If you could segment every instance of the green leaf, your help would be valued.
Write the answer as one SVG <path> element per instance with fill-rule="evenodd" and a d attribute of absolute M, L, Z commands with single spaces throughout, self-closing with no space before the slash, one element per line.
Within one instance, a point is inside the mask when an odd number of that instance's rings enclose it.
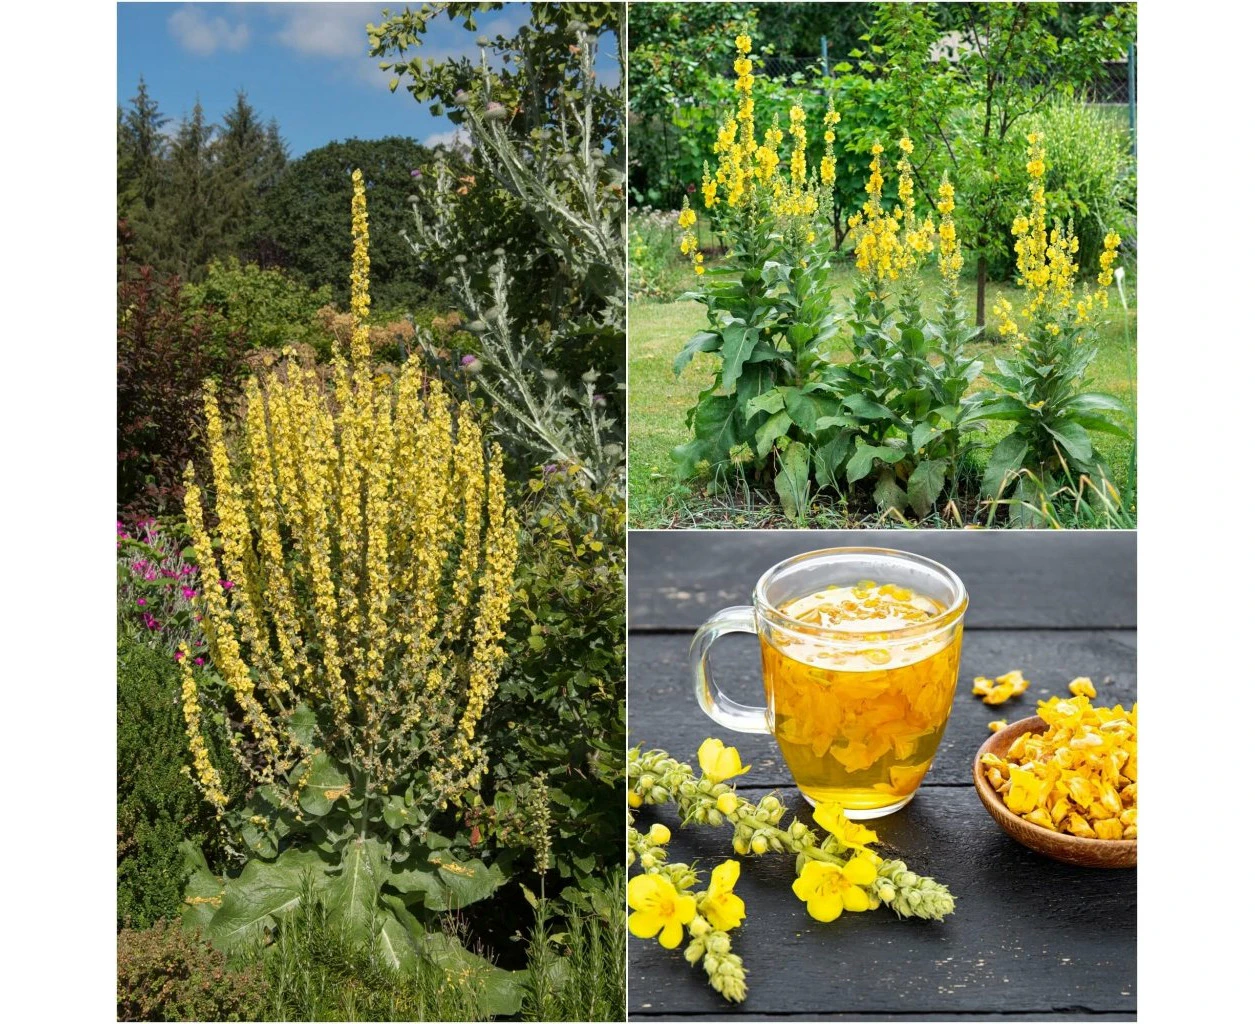
<path fill-rule="evenodd" d="M 820 418 L 839 418 L 840 405 L 836 400 L 817 394 L 802 392 L 795 388 L 782 389 L 785 408 L 792 420 L 803 432 L 812 437 L 818 434 Z M 836 425 L 843 425 L 844 420 L 840 420 Z"/>
<path fill-rule="evenodd" d="M 205 931 L 206 936 L 222 949 L 229 950 L 260 935 L 265 928 L 273 925 L 279 917 L 300 906 L 306 876 L 312 875 L 316 883 L 325 877 L 329 865 L 315 852 L 288 849 L 276 861 L 251 860 L 238 878 L 227 881 L 222 896 L 222 902 Z"/>
<path fill-rule="evenodd" d="M 309 749 L 317 745 L 318 725 L 315 713 L 307 705 L 299 704 L 291 712 L 288 719 L 289 730 L 303 748 Z"/>
<path fill-rule="evenodd" d="M 730 324 L 722 331 L 723 341 L 721 353 L 723 358 L 722 383 L 723 389 L 729 392 L 733 391 L 742 371 L 742 367 L 757 343 L 758 337 L 758 329 L 748 329 L 742 324 Z"/>
<path fill-rule="evenodd" d="M 979 416 L 990 419 L 1003 419 L 1022 420 L 1027 418 L 1028 410 L 1024 403 L 1020 399 L 1011 397 L 1002 397 L 980 405 Z"/>
<path fill-rule="evenodd" d="M 894 508 L 900 510 L 905 508 L 907 497 L 897 482 L 894 471 L 886 466 L 879 475 L 873 494 L 879 508 L 883 509 Z"/>
<path fill-rule="evenodd" d="M 430 932 L 420 938 L 417 943 L 420 954 L 477 993 L 479 1007 L 486 1016 L 511 1016 L 521 1011 L 526 971 L 508 971 L 496 967 L 485 959 L 467 950 L 455 939 L 441 932 Z"/>
<path fill-rule="evenodd" d="M 1019 470 L 1028 451 L 1028 442 L 1018 435 L 1013 433 L 1004 438 L 991 452 L 982 481 L 982 493 L 991 497 L 997 495 L 1004 487 L 1006 476 Z"/>
<path fill-rule="evenodd" d="M 780 470 L 774 480 L 775 489 L 780 497 L 785 514 L 790 521 L 799 522 L 804 520 L 809 507 L 810 487 L 809 471 L 810 465 L 810 449 L 805 445 L 795 441 L 787 447 L 783 453 Z"/>
<path fill-rule="evenodd" d="M 928 422 L 920 422 L 912 429 L 910 437 L 910 445 L 911 451 L 917 453 L 923 450 L 931 439 L 940 432 Z"/>
<path fill-rule="evenodd" d="M 760 412 L 765 412 L 770 415 L 780 412 L 784 407 L 784 396 L 779 389 L 773 389 L 746 403 L 745 410 L 746 418 Z"/>
<path fill-rule="evenodd" d="M 843 403 L 855 415 L 863 419 L 874 420 L 887 419 L 897 422 L 897 416 L 885 406 L 860 393 L 846 396 Z"/>
<path fill-rule="evenodd" d="M 673 362 L 673 372 L 678 376 L 697 352 L 712 352 L 718 350 L 721 340 L 718 334 L 708 331 L 698 331 L 685 344 Z"/>
<path fill-rule="evenodd" d="M 692 424 L 695 436 L 693 440 L 674 449 L 672 455 L 679 465 L 681 477 L 691 477 L 698 462 L 706 459 L 713 464 L 724 460 L 730 448 L 738 443 L 736 424 L 737 409 L 734 395 L 708 395 L 701 400 L 693 411 Z"/>
<path fill-rule="evenodd" d="M 428 862 L 436 867 L 441 889 L 435 894 L 424 894 L 424 905 L 431 910 L 456 910 L 487 897 L 506 882 L 506 878 L 498 864 L 486 865 L 479 861 L 460 861 L 448 851 L 429 854 Z"/>
<path fill-rule="evenodd" d="M 417 948 L 406 928 L 388 910 L 380 908 L 376 918 L 378 926 L 377 948 L 381 958 L 395 970 L 409 971 L 413 969 L 417 960 Z"/>
<path fill-rule="evenodd" d="M 223 881 L 211 873 L 200 845 L 186 839 L 178 844 L 183 857 L 183 866 L 186 878 L 182 924 L 185 929 L 206 932 L 208 924 L 221 904 L 224 887 Z"/>
<path fill-rule="evenodd" d="M 330 919 L 345 930 L 356 942 L 369 938 L 371 923 L 374 919 L 377 899 L 382 882 L 382 872 L 388 850 L 376 839 L 358 837 L 351 841 L 345 850 L 338 873 L 331 880 L 325 891 L 325 900 Z"/>
<path fill-rule="evenodd" d="M 846 432 L 841 432 L 815 450 L 813 459 L 815 470 L 815 478 L 820 487 L 829 486 L 840 491 L 839 473 L 842 465 L 849 454 L 853 443 L 853 436 Z"/>
<path fill-rule="evenodd" d="M 779 437 L 787 435 L 793 423 L 787 412 L 781 410 L 773 415 L 757 429 L 755 436 L 755 446 L 759 458 L 765 457 L 772 445 Z"/>
<path fill-rule="evenodd" d="M 1065 421 L 1052 425 L 1046 425 L 1047 431 L 1057 440 L 1068 455 L 1082 465 L 1088 464 L 1093 455 L 1092 443 L 1086 430 L 1080 423 Z"/>
<path fill-rule="evenodd" d="M 338 766 L 326 753 L 319 752 L 313 758 L 299 802 L 303 810 L 316 817 L 323 816 L 331 810 L 337 800 L 349 795 L 351 788 L 348 777 L 342 773 Z M 302 768 L 298 765 L 296 772 L 302 772 Z"/>
<path fill-rule="evenodd" d="M 892 464 L 901 460 L 906 455 L 902 449 L 893 447 L 868 445 L 860 439 L 856 443 L 855 450 L 848 463 L 846 472 L 847 480 L 850 484 L 856 483 L 870 473 L 877 458 L 886 463 Z"/>
<path fill-rule="evenodd" d="M 923 518 L 934 506 L 944 486 L 947 473 L 946 464 L 940 460 L 929 460 L 918 463 L 907 482 L 906 499 L 918 517 Z"/>

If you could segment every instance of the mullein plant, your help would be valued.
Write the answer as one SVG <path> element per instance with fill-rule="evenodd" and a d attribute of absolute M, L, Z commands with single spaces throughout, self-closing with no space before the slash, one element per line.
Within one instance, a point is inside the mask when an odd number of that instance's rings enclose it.
<path fill-rule="evenodd" d="M 449 97 L 459 123 L 473 142 L 474 170 L 488 175 L 501 196 L 502 209 L 522 209 L 528 229 L 522 252 L 484 245 L 466 213 L 466 197 L 475 177 L 456 180 L 444 160 L 438 161 L 434 186 L 424 197 L 411 196 L 415 233 L 401 232 L 414 253 L 429 263 L 449 267 L 444 282 L 465 315 L 467 329 L 476 336 L 475 350 L 464 355 L 453 377 L 488 396 L 494 407 L 493 428 L 508 446 L 538 462 L 571 465 L 594 487 L 622 485 L 624 431 L 613 392 L 622 385 L 618 368 L 586 366 L 580 376 L 555 368 L 567 351 L 580 346 L 613 361 L 622 349 L 626 319 L 626 213 L 622 159 L 607 114 L 617 94 L 597 84 L 594 68 L 599 32 L 577 19 L 556 26 L 570 59 L 557 89 L 544 84 L 552 75 L 553 33 L 526 29 L 510 44 L 517 81 L 510 85 L 491 64 L 489 39 L 480 37 L 480 60 L 472 81 Z M 375 55 L 403 51 L 414 20 L 424 21 L 431 14 L 405 12 L 370 30 Z M 517 305 L 535 306 L 542 295 L 553 296 L 542 313 L 521 313 Z M 393 70 L 420 79 L 426 72 L 402 61 Z M 556 268 L 543 288 L 536 285 L 537 266 Z M 420 333 L 420 341 L 434 355 L 439 346 Z"/>
<path fill-rule="evenodd" d="M 1084 390 L 1087 369 L 1097 355 L 1096 329 L 1107 306 L 1121 239 L 1111 231 L 1104 238 L 1095 288 L 1076 289 L 1078 241 L 1070 225 L 1047 226 L 1045 180 L 1047 155 L 1044 135 L 1037 131 L 1027 135 L 1028 211 L 1013 220 L 1018 285 L 1024 293 L 1018 308 L 1004 297 L 993 310 L 1001 336 L 1013 343 L 1013 355 L 995 360 L 997 371 L 985 374 L 996 387 L 984 397 L 983 417 L 1011 421 L 1014 429 L 991 451 L 982 485 L 986 497 L 1007 502 L 1013 520 L 1025 525 L 1052 521 L 1052 497 L 1068 482 L 1079 491 L 1086 482 L 1120 501 L 1109 471 L 1093 447 L 1090 430 L 1128 436 L 1110 414 L 1126 411 L 1124 405 L 1113 396 Z"/>
<path fill-rule="evenodd" d="M 740 863 L 732 858 L 712 869 L 706 890 L 697 891 L 701 874 L 690 865 L 668 861 L 666 846 L 672 836 L 666 826 L 655 822 L 646 833 L 635 829 L 634 811 L 644 806 L 674 803 L 684 825 L 732 826 L 731 849 L 739 856 L 793 855 L 796 878 L 791 888 L 813 919 L 828 924 L 846 912 L 862 912 L 887 906 L 900 916 L 940 920 L 954 911 L 954 898 L 943 884 L 911 872 L 901 860 L 886 860 L 869 848 L 879 841 L 875 831 L 847 819 L 838 803 L 820 804 L 813 813 L 825 836 L 796 818 L 781 827 L 785 809 L 778 797 L 770 793 L 755 804 L 739 796 L 728 781 L 748 771 L 736 750 L 710 738 L 697 751 L 701 775 L 661 750 L 628 751 L 629 866 L 639 866 L 641 872 L 628 881 L 629 929 L 639 939 L 657 938 L 664 948 L 677 948 L 687 930 L 686 960 L 703 965 L 712 986 L 729 1001 L 741 1002 L 747 993 L 743 960 L 731 951 L 730 933 L 745 920 L 745 904 L 732 890 L 740 874 Z"/>
<path fill-rule="evenodd" d="M 511 605 L 519 522 L 506 501 L 501 452 L 486 445 L 472 410 L 454 405 L 413 355 L 394 380 L 372 369 L 369 341 L 369 233 L 363 175 L 353 171 L 352 335 L 349 352 L 336 351 L 329 386 L 293 359 L 263 378 L 247 381 L 242 429 L 230 440 L 212 384 L 204 396 L 213 502 L 205 509 L 202 482 L 187 469 L 185 511 L 198 571 L 196 599 L 212 667 L 196 667 L 192 649 L 182 649 L 183 702 L 194 780 L 251 859 L 238 879 L 214 880 L 199 861 L 189 905 L 196 924 L 224 945 L 252 939 L 301 899 L 303 877 L 314 873 L 319 897 L 354 937 L 381 943 L 379 952 L 396 965 L 416 955 L 422 910 L 459 905 L 497 887 L 464 839 L 435 835 L 440 811 L 467 803 L 476 792 L 487 763 L 478 729 L 506 659 L 502 643 Z M 229 747 L 250 782 L 250 795 L 232 807 L 203 735 L 210 713 L 226 727 Z"/>
<path fill-rule="evenodd" d="M 830 106 L 824 117 L 825 153 L 817 170 L 806 165 L 807 126 L 802 108 L 792 107 L 786 132 L 777 119 L 759 135 L 755 120 L 752 41 L 745 35 L 735 38 L 736 108 L 726 113 L 714 144 L 715 168 L 706 165 L 701 185 L 702 203 L 728 250 L 720 266 L 707 268 L 695 234 L 696 212 L 686 202 L 680 214 L 681 252 L 691 260 L 699 288 L 689 295 L 707 306 L 708 325 L 688 341 L 673 363 L 678 375 L 697 352 L 717 353 L 721 365 L 686 417 L 695 437 L 673 451 L 681 477 L 703 479 L 718 487 L 738 473 L 757 477 L 774 471 L 775 487 L 791 516 L 803 513 L 808 503 L 811 452 L 826 441 L 841 410 L 835 399 L 806 387 L 825 349 L 836 336 L 837 322 L 830 299 L 832 184 L 835 179 L 834 128 L 841 115 Z"/>

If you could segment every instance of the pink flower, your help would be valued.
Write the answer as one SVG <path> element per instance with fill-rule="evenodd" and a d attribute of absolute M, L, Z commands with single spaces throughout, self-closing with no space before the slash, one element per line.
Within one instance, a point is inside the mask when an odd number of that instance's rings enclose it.
<path fill-rule="evenodd" d="M 228 590 L 232 589 L 235 585 L 232 581 L 224 579 L 219 581 L 224 590 Z"/>
<path fill-rule="evenodd" d="M 183 651 L 179 650 L 174 653 L 174 659 L 177 661 L 181 661 L 185 655 Z"/>
<path fill-rule="evenodd" d="M 151 630 L 159 630 L 161 626 L 158 620 L 150 614 L 146 613 L 144 615 L 144 623 L 146 627 Z"/>
<path fill-rule="evenodd" d="M 146 606 L 146 599 L 141 597 L 142 598 L 138 598 L 136 602 L 137 606 L 143 607 Z"/>
<path fill-rule="evenodd" d="M 185 599 L 190 600 L 194 598 L 197 592 L 194 588 L 187 586 L 183 586 L 181 589 L 182 594 Z"/>
<path fill-rule="evenodd" d="M 194 663 L 198 666 L 204 666 L 204 660 L 201 656 L 194 659 Z"/>

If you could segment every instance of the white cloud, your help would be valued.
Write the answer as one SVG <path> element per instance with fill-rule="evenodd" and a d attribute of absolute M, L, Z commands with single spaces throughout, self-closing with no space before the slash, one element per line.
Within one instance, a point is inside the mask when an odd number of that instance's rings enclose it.
<path fill-rule="evenodd" d="M 470 142 L 470 135 L 464 128 L 455 126 L 446 131 L 438 132 L 429 135 L 422 140 L 423 146 L 432 147 L 443 145 L 450 148 L 469 148 Z"/>
<path fill-rule="evenodd" d="M 300 53 L 311 56 L 338 58 L 363 56 L 367 52 L 368 44 L 365 28 L 367 23 L 380 21 L 380 8 L 375 4 L 352 3 L 331 3 L 303 4 L 283 5 L 282 24 L 276 37 L 280 43 Z"/>
<path fill-rule="evenodd" d="M 209 56 L 220 50 L 239 52 L 247 45 L 249 38 L 249 27 L 242 22 L 232 23 L 221 17 L 209 17 L 202 9 L 192 6 L 184 6 L 172 13 L 167 22 L 170 33 L 184 49 L 198 56 Z"/>

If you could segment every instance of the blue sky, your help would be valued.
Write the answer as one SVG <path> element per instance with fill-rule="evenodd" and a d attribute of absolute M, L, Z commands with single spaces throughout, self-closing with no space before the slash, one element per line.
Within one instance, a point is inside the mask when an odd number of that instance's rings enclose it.
<path fill-rule="evenodd" d="M 124 108 L 133 96 L 141 73 L 161 110 L 173 123 L 190 112 L 198 97 L 210 121 L 217 122 L 242 88 L 262 118 L 276 118 L 293 158 L 336 139 L 406 135 L 423 142 L 450 141 L 453 126 L 443 117 L 435 118 L 401 87 L 389 93 L 390 74 L 378 69 L 379 60 L 368 57 L 365 24 L 380 22 L 382 9 L 404 10 L 402 3 L 118 4 L 117 95 Z M 426 57 L 475 56 L 474 34 L 441 15 L 416 52 Z M 484 13 L 476 21 L 485 35 L 510 34 L 529 19 L 528 3 L 507 3 L 502 11 Z M 615 67 L 611 55 L 601 54 L 597 69 Z"/>

